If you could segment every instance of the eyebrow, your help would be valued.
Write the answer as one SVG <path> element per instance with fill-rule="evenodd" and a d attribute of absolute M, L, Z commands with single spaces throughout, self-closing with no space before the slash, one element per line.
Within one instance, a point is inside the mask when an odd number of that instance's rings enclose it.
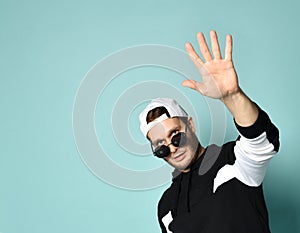
<path fill-rule="evenodd" d="M 177 125 L 179 126 L 175 126 L 169 130 L 167 134 L 167 138 L 169 138 L 172 134 L 174 131 L 179 130 L 181 129 L 181 125 Z M 152 144 L 155 145 L 160 141 L 166 140 L 163 138 L 164 139 L 158 138 L 160 139 L 156 139 L 153 143 L 152 141 Z"/>

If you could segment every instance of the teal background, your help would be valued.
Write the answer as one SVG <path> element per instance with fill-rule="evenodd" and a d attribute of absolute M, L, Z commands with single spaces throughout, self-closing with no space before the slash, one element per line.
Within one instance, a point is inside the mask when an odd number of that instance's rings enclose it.
<path fill-rule="evenodd" d="M 91 173 L 82 161 L 75 144 L 72 126 L 72 111 L 77 89 L 90 68 L 102 58 L 123 48 L 143 44 L 161 44 L 183 49 L 186 41 L 196 43 L 195 36 L 197 31 L 203 31 L 207 36 L 210 29 L 216 29 L 223 43 L 227 33 L 233 34 L 234 42 L 234 59 L 241 86 L 248 95 L 267 111 L 280 130 L 281 140 L 281 148 L 279 154 L 271 161 L 264 185 L 272 232 L 300 232 L 300 199 L 299 168 L 300 158 L 298 150 L 299 140 L 299 71 L 300 2 L 295 0 L 279 1 L 240 1 L 236 0 L 220 1 L 176 1 L 165 0 L 139 1 L 135 0 L 121 1 L 55 1 L 8 1 L 0 0 L 0 6 L 0 174 L 0 232 L 5 233 L 96 232 L 159 232 L 156 216 L 156 207 L 158 199 L 168 185 L 149 190 L 135 191 L 120 189 L 107 184 Z M 123 81 L 122 77 L 131 74 L 136 81 L 147 81 L 150 75 L 180 87 L 181 77 L 172 79 L 173 72 L 156 68 L 131 71 L 115 80 L 120 84 L 110 91 L 112 98 L 116 98 L 122 89 L 129 88 L 131 84 Z M 234 139 L 236 135 L 229 113 L 228 118 L 226 140 Z M 134 120 L 130 119 L 129 126 L 137 140 L 143 142 Z M 117 157 L 124 166 L 137 168 L 142 161 L 123 160 Z M 202 98 L 190 91 L 181 89 L 188 96 L 193 97 L 195 102 Z M 110 106 L 109 102 L 97 106 L 96 115 Z M 120 148 L 114 148 L 114 153 L 129 156 Z M 153 166 L 157 166 L 161 161 L 152 160 Z M 205 129 L 201 139 L 205 142 Z M 111 130 L 109 124 L 105 130 Z M 96 122 L 97 127 L 103 123 Z M 113 82 L 109 88 L 115 87 Z"/>

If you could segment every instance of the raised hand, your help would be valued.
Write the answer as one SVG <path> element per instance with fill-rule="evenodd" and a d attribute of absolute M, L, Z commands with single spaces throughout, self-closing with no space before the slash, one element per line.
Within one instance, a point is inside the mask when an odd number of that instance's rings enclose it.
<path fill-rule="evenodd" d="M 210 51 L 205 40 L 205 38 L 202 32 L 197 33 L 197 38 L 200 48 L 201 53 L 204 59 L 203 61 L 195 51 L 191 43 L 186 43 L 186 50 L 190 57 L 193 62 L 198 69 L 202 77 L 202 83 L 194 80 L 187 80 L 183 81 L 182 85 L 193 89 L 199 92 L 203 95 L 209 97 L 223 100 L 224 98 L 236 93 L 240 91 L 237 75 L 233 65 L 232 58 L 232 36 L 227 34 L 226 40 L 225 55 L 224 60 L 222 57 L 216 32 L 212 31 L 210 32 L 212 55 Z"/>

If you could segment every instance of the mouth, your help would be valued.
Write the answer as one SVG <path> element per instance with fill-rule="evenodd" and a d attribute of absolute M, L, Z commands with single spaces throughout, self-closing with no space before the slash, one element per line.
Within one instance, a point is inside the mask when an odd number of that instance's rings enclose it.
<path fill-rule="evenodd" d="M 185 151 L 181 151 L 183 152 L 180 152 L 173 157 L 173 160 L 177 162 L 178 162 L 182 161 L 185 157 Z"/>

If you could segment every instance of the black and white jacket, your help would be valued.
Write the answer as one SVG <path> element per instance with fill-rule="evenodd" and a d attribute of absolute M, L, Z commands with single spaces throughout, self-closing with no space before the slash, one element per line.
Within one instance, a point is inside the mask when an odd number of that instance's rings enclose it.
<path fill-rule="evenodd" d="M 211 145 L 206 148 L 205 152 L 195 164 L 191 167 L 191 171 L 187 173 L 181 173 L 174 178 L 170 187 L 165 191 L 160 200 L 158 206 L 158 216 L 161 229 L 163 233 L 266 233 L 270 232 L 268 218 L 268 214 L 264 198 L 262 183 L 270 159 L 275 155 L 279 148 L 279 131 L 271 122 L 267 114 L 259 108 L 259 116 L 255 123 L 249 127 L 242 127 L 236 124 L 239 134 L 239 138 L 235 141 L 226 143 L 221 148 L 215 145 Z"/>

